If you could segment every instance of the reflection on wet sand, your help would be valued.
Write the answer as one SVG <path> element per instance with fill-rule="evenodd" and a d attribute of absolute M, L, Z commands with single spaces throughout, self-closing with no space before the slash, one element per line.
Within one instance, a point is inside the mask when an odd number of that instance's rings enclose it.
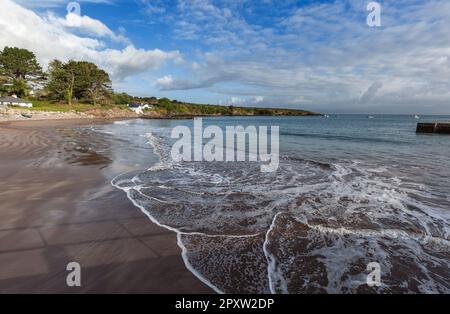
<path fill-rule="evenodd" d="M 123 194 L 110 185 L 112 151 L 106 147 L 113 142 L 101 143 L 106 138 L 91 136 L 79 131 L 78 126 L 88 123 L 84 121 L 50 121 L 44 122 L 28 122 L 0 124 L 0 293 L 128 293 L 208 293 L 212 291 L 193 276 L 185 267 L 180 256 L 181 251 L 176 243 L 176 236 L 152 224 L 133 206 Z M 66 265 L 72 261 L 80 262 L 82 269 L 82 288 L 69 288 L 66 284 Z"/>

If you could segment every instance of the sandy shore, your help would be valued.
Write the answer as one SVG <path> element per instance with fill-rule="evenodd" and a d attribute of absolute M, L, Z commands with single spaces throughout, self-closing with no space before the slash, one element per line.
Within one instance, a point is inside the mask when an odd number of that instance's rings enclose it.
<path fill-rule="evenodd" d="M 67 128 L 101 122 L 89 119 L 77 120 L 66 120 L 11 122 L 0 122 L 0 293 L 197 293 L 212 293 L 211 289 L 202 283 L 185 268 L 174 234 L 151 223 L 126 197 L 124 193 L 112 187 L 106 170 L 110 161 L 106 156 L 84 154 L 70 148 Z M 82 288 L 69 288 L 66 284 L 66 265 L 70 262 L 79 262 L 82 268 Z"/>
<path fill-rule="evenodd" d="M 17 121 L 24 121 L 47 120 L 69 120 L 92 119 L 96 117 L 91 114 L 72 112 L 59 112 L 39 111 L 19 109 L 4 108 L 0 108 L 0 122 Z"/>

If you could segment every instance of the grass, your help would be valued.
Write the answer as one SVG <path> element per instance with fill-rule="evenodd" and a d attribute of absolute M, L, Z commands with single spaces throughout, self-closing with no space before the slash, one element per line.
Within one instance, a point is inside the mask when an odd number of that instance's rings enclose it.
<path fill-rule="evenodd" d="M 33 108 L 27 108 L 15 106 L 12 108 L 17 109 L 39 111 L 64 112 L 84 112 L 95 109 L 105 110 L 110 109 L 116 108 L 121 109 L 127 109 L 127 105 L 115 105 L 111 104 L 105 105 L 97 105 L 77 103 L 75 104 L 69 105 L 66 103 L 56 103 L 48 101 L 44 101 L 32 100 Z"/>

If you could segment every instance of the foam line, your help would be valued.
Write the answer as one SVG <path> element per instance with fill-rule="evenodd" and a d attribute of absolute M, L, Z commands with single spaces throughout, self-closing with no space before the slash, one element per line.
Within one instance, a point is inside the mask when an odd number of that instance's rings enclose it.
<path fill-rule="evenodd" d="M 187 269 L 202 282 L 211 288 L 217 293 L 220 294 L 224 294 L 224 292 L 222 291 L 210 281 L 205 277 L 200 274 L 193 266 L 190 262 L 188 257 L 187 255 L 188 251 L 187 249 L 182 242 L 181 235 L 183 234 L 179 233 L 177 235 L 177 243 L 180 248 L 181 248 L 182 252 L 182 258 Z"/>
<path fill-rule="evenodd" d="M 130 194 L 130 190 L 134 190 L 139 192 L 141 194 L 139 190 L 135 188 L 130 187 L 126 188 L 123 188 L 114 183 L 114 178 L 111 182 L 111 185 L 118 189 L 122 190 L 122 191 L 126 192 L 128 199 L 138 208 L 155 224 L 170 231 L 183 235 L 194 235 L 208 237 L 213 238 L 217 237 L 238 238 L 247 238 L 259 236 L 261 233 L 250 234 L 244 235 L 234 235 L 214 234 L 210 234 L 198 232 L 189 232 L 181 231 L 175 228 L 161 223 L 148 212 L 145 208 L 132 198 Z M 124 174 L 118 175 L 120 176 Z"/>
<path fill-rule="evenodd" d="M 224 292 L 222 291 L 205 277 L 200 274 L 193 266 L 190 262 L 187 255 L 188 251 L 182 241 L 181 237 L 184 235 L 194 235 L 214 238 L 215 237 L 240 238 L 254 237 L 260 235 L 260 233 L 247 235 L 213 235 L 197 232 L 183 232 L 175 228 L 162 224 L 147 211 L 147 210 L 131 197 L 130 192 L 131 188 L 122 188 L 113 182 L 115 181 L 113 180 L 125 174 L 120 174 L 111 180 L 111 185 L 117 188 L 126 192 L 127 198 L 148 217 L 151 221 L 153 223 L 160 227 L 164 228 L 177 234 L 177 245 L 181 248 L 182 252 L 182 258 L 185 265 L 188 270 L 202 282 L 214 290 L 217 294 L 224 294 Z"/>
<path fill-rule="evenodd" d="M 318 231 L 322 233 L 332 233 L 342 235 L 354 235 L 366 237 L 387 237 L 393 239 L 402 239 L 413 240 L 424 243 L 432 243 L 446 246 L 450 247 L 450 242 L 446 239 L 425 235 L 415 234 L 401 230 L 395 229 L 372 230 L 364 229 L 354 230 L 343 228 L 332 228 L 326 227 L 319 225 L 313 225 L 307 224 L 310 228 Z M 294 216 L 294 219 L 298 220 Z"/>
<path fill-rule="evenodd" d="M 263 244 L 263 251 L 266 258 L 268 264 L 267 269 L 269 288 L 272 294 L 276 294 L 275 289 L 272 278 L 275 273 L 275 265 L 276 261 L 275 257 L 268 252 L 267 247 L 269 240 L 269 236 L 270 234 L 273 230 L 275 226 L 276 221 L 279 215 L 283 213 L 284 212 L 280 212 L 275 215 L 269 228 L 265 236 L 265 240 Z"/>
<path fill-rule="evenodd" d="M 303 204 L 294 203 L 293 206 L 297 206 L 292 212 L 281 211 L 277 213 L 270 211 L 265 212 L 264 229 L 258 233 L 241 235 L 214 234 L 222 231 L 209 231 L 213 234 L 200 232 L 186 232 L 160 222 L 152 213 L 152 207 L 145 208 L 147 203 L 139 196 L 162 203 L 171 202 L 141 193 L 143 188 L 152 188 L 145 182 L 150 170 L 158 175 L 160 170 L 172 168 L 170 175 L 191 175 L 190 179 L 198 173 L 211 178 L 209 171 L 203 174 L 201 170 L 185 168 L 172 163 L 164 150 L 165 146 L 156 135 L 149 133 L 147 137 L 159 160 L 154 166 L 146 170 L 145 174 L 134 172 L 123 179 L 119 179 L 126 173 L 117 176 L 111 180 L 111 185 L 125 192 L 129 200 L 147 216 L 153 224 L 177 234 L 177 244 L 181 249 L 181 255 L 186 268 L 202 282 L 219 294 L 225 293 L 205 276 L 201 275 L 201 268 L 195 269 L 195 262 L 189 258 L 189 242 L 183 243 L 184 237 L 195 236 L 210 238 L 248 238 L 265 235 L 262 250 L 267 263 L 267 274 L 270 293 L 288 292 L 289 275 L 283 276 L 282 260 L 278 261 L 277 256 L 269 252 L 270 236 L 274 233 L 280 214 L 289 214 L 293 218 L 324 236 L 328 234 L 337 235 L 354 235 L 359 238 L 369 237 L 375 239 L 384 237 L 392 239 L 409 240 L 416 241 L 410 245 L 405 241 L 409 249 L 413 249 L 420 243 L 439 245 L 439 251 L 447 249 L 450 245 L 446 232 L 448 212 L 440 213 L 441 208 L 435 208 L 422 204 L 410 197 L 408 193 L 416 193 L 417 191 L 402 187 L 402 179 L 384 177 L 378 174 L 386 170 L 360 168 L 355 160 L 352 165 L 342 164 L 329 164 L 325 171 L 321 165 L 320 180 L 311 182 L 294 176 L 287 186 L 278 181 L 286 177 L 277 178 L 276 185 L 272 185 L 266 190 L 243 189 L 239 192 L 255 196 L 262 192 L 266 196 L 263 200 L 271 199 L 272 193 L 284 193 L 288 201 L 295 200 L 295 197 L 317 197 L 325 199 L 323 203 L 319 202 L 325 211 L 337 205 L 345 209 L 347 214 L 362 213 L 369 219 L 375 219 L 376 223 L 380 217 L 396 218 L 419 223 L 422 231 L 415 233 L 408 230 L 395 229 L 397 225 L 387 225 L 388 229 L 375 230 L 340 227 L 334 228 L 319 224 L 314 225 L 294 216 L 298 206 L 306 205 L 301 209 L 311 213 L 315 209 L 319 215 L 322 208 L 308 207 L 308 203 Z M 215 193 L 188 191 L 175 187 L 159 186 L 170 190 L 199 195 L 227 195 L 227 193 Z M 230 183 L 240 183 L 238 188 L 251 182 L 252 177 L 247 181 L 240 178 Z M 285 208 L 285 201 L 273 204 L 272 210 Z M 369 212 L 361 212 L 361 204 L 370 204 Z M 296 174 L 296 168 L 288 163 L 286 171 Z M 327 265 L 327 276 L 336 272 Z M 330 285 L 327 289 L 331 292 L 338 287 Z M 401 213 L 394 216 L 394 211 L 389 211 L 390 207 Z M 226 189 L 229 184 L 224 184 L 219 190 Z M 332 261 L 335 254 L 332 250 L 330 261 Z M 440 230 L 444 227 L 442 234 L 436 232 Z M 427 269 L 423 267 L 423 272 L 427 273 Z M 263 267 L 261 277 L 265 272 Z M 381 211 L 386 207 L 387 212 Z M 432 223 L 428 224 L 428 217 Z M 383 250 L 380 254 L 386 254 Z M 374 178 L 373 172 L 377 173 Z M 432 228 L 436 226 L 436 231 Z"/>

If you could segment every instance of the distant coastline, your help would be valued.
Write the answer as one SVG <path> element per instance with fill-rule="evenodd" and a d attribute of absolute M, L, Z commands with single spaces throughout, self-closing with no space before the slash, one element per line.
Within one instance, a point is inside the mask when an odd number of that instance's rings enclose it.
<path fill-rule="evenodd" d="M 151 108 L 144 110 L 141 115 L 133 111 L 126 105 L 117 105 L 113 104 L 107 105 L 77 104 L 68 105 L 67 103 L 43 101 L 29 99 L 33 104 L 33 108 L 12 107 L 0 108 L 0 121 L 33 120 L 76 119 L 103 119 L 107 120 L 140 118 L 145 119 L 191 119 L 197 117 L 245 116 L 321 116 L 322 114 L 304 110 L 294 109 L 273 108 L 241 107 L 213 105 L 186 103 L 177 101 L 173 101 L 166 98 L 160 99 L 154 98 L 151 104 Z"/>
<path fill-rule="evenodd" d="M 113 90 L 110 74 L 92 62 L 71 60 L 64 62 L 55 59 L 49 63 L 46 72 L 39 63 L 34 52 L 22 48 L 5 46 L 0 52 L 0 120 L 12 120 L 37 119 L 93 118 L 109 119 L 128 118 L 180 119 L 209 116 L 310 116 L 319 114 L 304 110 L 288 109 L 225 106 L 205 104 L 194 104 L 166 98 L 146 97 L 137 97 L 124 93 L 118 93 Z"/>

